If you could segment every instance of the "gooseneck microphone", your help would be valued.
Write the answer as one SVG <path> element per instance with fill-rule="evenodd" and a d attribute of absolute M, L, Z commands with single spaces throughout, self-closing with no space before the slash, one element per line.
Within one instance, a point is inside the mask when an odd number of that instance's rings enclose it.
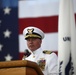
<path fill-rule="evenodd" d="M 31 54 L 31 51 L 30 53 L 28 49 L 25 49 L 24 55 L 27 57 Z"/>
<path fill-rule="evenodd" d="M 30 53 L 28 49 L 25 49 L 25 50 L 22 60 L 26 60 L 27 57 L 30 56 L 31 52 Z"/>

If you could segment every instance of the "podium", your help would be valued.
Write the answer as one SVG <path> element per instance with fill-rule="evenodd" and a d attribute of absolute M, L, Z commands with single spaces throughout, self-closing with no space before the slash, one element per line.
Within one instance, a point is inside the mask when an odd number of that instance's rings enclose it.
<path fill-rule="evenodd" d="M 42 71 L 41 70 L 38 65 L 34 62 L 29 61 L 25 60 L 16 60 L 14 61 L 10 61 L 0 62 L 0 75 L 43 75 Z"/>

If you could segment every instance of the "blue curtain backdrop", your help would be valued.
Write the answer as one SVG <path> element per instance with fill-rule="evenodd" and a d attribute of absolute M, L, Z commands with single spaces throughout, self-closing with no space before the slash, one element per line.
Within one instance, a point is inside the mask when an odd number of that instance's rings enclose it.
<path fill-rule="evenodd" d="M 0 0 L 0 61 L 4 61 L 17 60 L 19 59 L 19 50 L 18 47 L 19 49 L 18 44 L 18 0 Z"/>

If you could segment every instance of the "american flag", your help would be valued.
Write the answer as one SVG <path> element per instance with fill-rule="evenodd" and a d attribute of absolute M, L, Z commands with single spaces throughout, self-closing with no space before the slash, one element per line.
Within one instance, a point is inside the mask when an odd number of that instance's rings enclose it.
<path fill-rule="evenodd" d="M 45 50 L 49 50 L 53 51 L 57 53 L 58 51 L 58 22 L 59 6 L 59 1 L 57 0 L 43 0 L 45 1 L 41 0 L 19 0 L 21 1 L 15 0 L 0 0 L 0 61 L 6 61 L 15 60 L 22 59 L 22 57 L 26 48 L 27 48 L 26 41 L 25 41 L 22 33 L 24 28 L 28 26 L 35 26 L 41 29 L 45 32 L 45 38 L 43 39 L 42 48 Z M 76 13 L 76 8 L 75 11 Z"/>
<path fill-rule="evenodd" d="M 19 55 L 18 40 L 18 1 L 16 0 L 0 0 L 0 61 L 6 61 L 15 60 L 19 59 Z"/>

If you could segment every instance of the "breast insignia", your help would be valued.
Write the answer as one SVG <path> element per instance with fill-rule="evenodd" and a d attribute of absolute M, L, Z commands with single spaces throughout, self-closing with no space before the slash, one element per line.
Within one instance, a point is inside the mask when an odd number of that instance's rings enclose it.
<path fill-rule="evenodd" d="M 46 61 L 45 59 L 41 59 L 37 61 L 38 64 L 41 70 L 44 71 L 45 67 Z"/>
<path fill-rule="evenodd" d="M 51 54 L 52 52 L 53 51 L 44 50 L 43 53 L 46 54 Z"/>

